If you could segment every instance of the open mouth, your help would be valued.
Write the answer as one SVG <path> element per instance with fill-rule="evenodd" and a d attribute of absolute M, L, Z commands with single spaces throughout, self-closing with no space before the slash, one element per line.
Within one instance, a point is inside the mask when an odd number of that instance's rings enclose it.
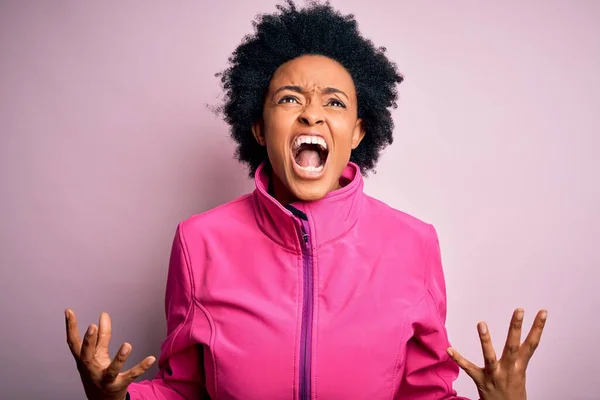
<path fill-rule="evenodd" d="M 325 165 L 329 152 L 327 144 L 323 138 L 319 136 L 301 135 L 296 138 L 292 147 L 295 164 L 302 171 L 310 173 L 318 173 L 322 171 Z"/>

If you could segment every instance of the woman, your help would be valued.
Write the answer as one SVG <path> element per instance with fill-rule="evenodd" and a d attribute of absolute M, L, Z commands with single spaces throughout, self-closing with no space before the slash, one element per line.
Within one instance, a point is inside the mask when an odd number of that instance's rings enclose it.
<path fill-rule="evenodd" d="M 525 370 L 542 333 L 547 312 L 541 311 L 523 345 L 520 341 L 523 310 L 515 310 L 503 356 L 497 360 L 485 323 L 478 324 L 486 368 L 477 367 L 450 348 L 445 327 L 446 293 L 437 236 L 434 227 L 363 194 L 362 175 L 373 169 L 383 148 L 392 143 L 393 124 L 390 109 L 396 106 L 396 85 L 404 80 L 382 50 L 361 36 L 352 16 L 342 16 L 328 5 L 313 4 L 298 10 L 291 1 L 276 13 L 259 17 L 254 35 L 246 37 L 230 58 L 230 67 L 220 75 L 226 95 L 222 110 L 237 145 L 237 158 L 248 166 L 257 188 L 253 193 L 180 223 L 173 245 L 166 291 L 167 337 L 162 346 L 158 375 L 153 380 L 133 383 L 155 360 L 150 356 L 129 371 L 119 372 L 132 348 L 125 342 L 112 362 L 107 351 L 111 331 L 110 318 L 104 313 L 80 340 L 74 312 L 66 310 L 68 340 L 89 399 L 288 399 L 458 399 L 452 386 L 460 367 L 474 380 L 482 399 L 526 399 Z"/>

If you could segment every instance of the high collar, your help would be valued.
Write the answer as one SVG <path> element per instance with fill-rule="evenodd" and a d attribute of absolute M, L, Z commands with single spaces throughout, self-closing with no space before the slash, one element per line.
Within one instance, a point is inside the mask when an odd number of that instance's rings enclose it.
<path fill-rule="evenodd" d="M 363 187 L 363 180 L 358 166 L 350 161 L 344 170 L 340 179 L 341 188 L 331 192 L 320 200 L 308 202 L 300 201 L 290 204 L 306 214 L 310 228 L 311 242 L 314 247 L 318 247 L 345 234 L 355 225 L 364 200 Z M 270 172 L 264 163 L 256 170 L 255 179 L 256 188 L 252 195 L 256 220 L 261 230 L 274 241 L 289 249 L 298 250 L 300 245 L 298 233 L 299 222 L 293 214 L 269 194 Z"/>

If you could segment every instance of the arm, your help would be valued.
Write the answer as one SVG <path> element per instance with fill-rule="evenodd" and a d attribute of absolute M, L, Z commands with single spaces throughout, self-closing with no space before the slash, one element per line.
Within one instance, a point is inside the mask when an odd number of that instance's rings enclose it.
<path fill-rule="evenodd" d="M 452 385 L 458 376 L 459 369 L 455 362 L 448 356 L 447 350 L 450 346 L 445 326 L 446 318 L 446 289 L 437 234 L 434 228 L 430 226 L 430 231 L 425 243 L 426 259 L 425 283 L 426 287 L 424 295 L 414 310 L 415 321 L 412 326 L 414 336 L 407 342 L 404 358 L 404 373 L 396 400 L 404 399 L 419 400 L 437 400 L 441 399 L 452 400 L 466 399 L 458 396 Z"/>
<path fill-rule="evenodd" d="M 194 301 L 194 275 L 189 261 L 181 224 L 177 230 L 171 253 L 167 282 L 165 301 L 165 306 L 167 325 L 167 338 L 162 344 L 159 362 L 159 370 L 155 378 L 151 380 L 131 384 L 128 389 L 128 399 L 135 400 L 168 400 L 201 399 L 205 394 L 205 379 L 202 352 L 202 344 L 208 343 L 211 333 L 211 327 L 208 316 Z"/>

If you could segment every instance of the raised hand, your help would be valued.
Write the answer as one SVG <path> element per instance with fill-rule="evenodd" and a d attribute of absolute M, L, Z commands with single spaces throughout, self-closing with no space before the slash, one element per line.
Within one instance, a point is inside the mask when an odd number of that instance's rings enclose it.
<path fill-rule="evenodd" d="M 481 400 L 523 400 L 527 399 L 525 382 L 527 366 L 539 343 L 547 317 L 547 310 L 542 310 L 538 312 L 533 325 L 524 342 L 521 344 L 521 332 L 524 312 L 521 308 L 514 311 L 502 357 L 498 360 L 492 344 L 491 338 L 487 325 L 483 322 L 478 323 L 478 330 L 482 347 L 485 367 L 479 367 L 463 357 L 452 348 L 448 348 L 448 354 L 474 381 L 478 389 Z"/>
<path fill-rule="evenodd" d="M 148 370 L 155 361 L 155 357 L 148 357 L 132 368 L 124 372 L 120 372 L 123 365 L 131 352 L 131 345 L 127 343 L 122 344 L 115 358 L 111 361 L 108 349 L 111 333 L 111 323 L 109 315 L 105 313 L 101 313 L 98 328 L 95 324 L 90 325 L 84 336 L 82 342 L 78 330 L 76 317 L 73 311 L 66 309 L 65 314 L 66 322 L 67 342 L 75 360 L 79 371 L 86 395 L 89 400 L 125 400 L 127 392 L 127 387 L 138 377 Z"/>

